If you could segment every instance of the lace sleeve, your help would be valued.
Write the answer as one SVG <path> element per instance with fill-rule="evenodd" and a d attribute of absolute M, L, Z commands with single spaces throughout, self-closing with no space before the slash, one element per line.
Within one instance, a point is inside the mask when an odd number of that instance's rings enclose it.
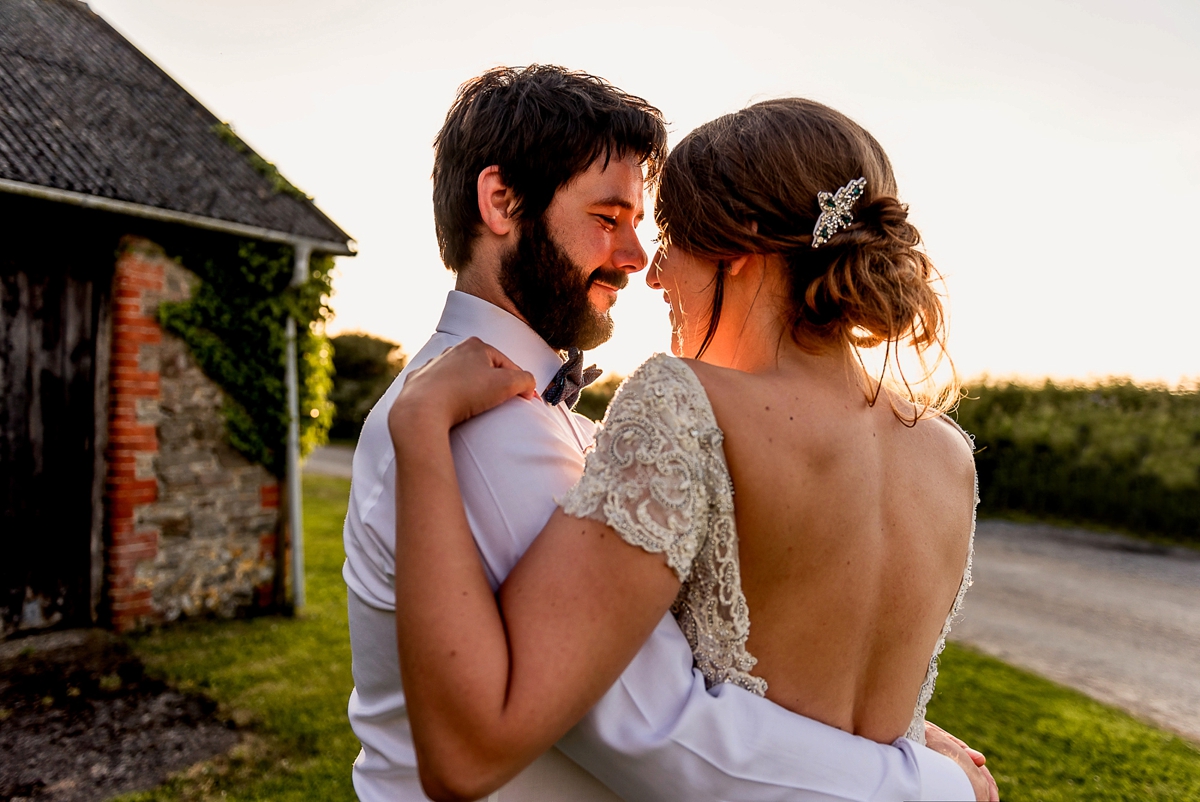
<path fill-rule="evenodd" d="M 568 515 L 600 521 L 612 527 L 625 541 L 653 553 L 662 553 L 682 583 L 690 577 L 694 561 L 705 540 L 710 519 L 711 474 L 705 454 L 720 448 L 721 436 L 705 397 L 698 398 L 695 375 L 677 359 L 659 354 L 647 361 L 620 386 L 611 403 L 592 451 L 587 455 L 583 477 L 559 502 Z"/>

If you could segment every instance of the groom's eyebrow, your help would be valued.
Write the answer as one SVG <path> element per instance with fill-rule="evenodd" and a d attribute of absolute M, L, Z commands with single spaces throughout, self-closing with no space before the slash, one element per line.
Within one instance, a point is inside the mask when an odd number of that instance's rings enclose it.
<path fill-rule="evenodd" d="M 614 206 L 629 210 L 635 210 L 635 205 L 631 201 L 625 198 L 617 196 L 613 196 L 593 202 L 593 205 L 602 206 Z"/>
<path fill-rule="evenodd" d="M 607 198 L 596 201 L 593 205 L 604 207 L 618 207 L 630 211 L 636 211 L 636 207 L 634 203 L 627 199 L 619 196 L 612 196 Z M 635 224 L 645 218 L 644 213 L 636 215 Z"/>

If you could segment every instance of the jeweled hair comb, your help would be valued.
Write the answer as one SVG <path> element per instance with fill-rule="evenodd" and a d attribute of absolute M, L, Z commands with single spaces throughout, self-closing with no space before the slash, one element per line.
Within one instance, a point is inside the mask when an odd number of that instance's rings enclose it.
<path fill-rule="evenodd" d="M 821 211 L 814 227 L 812 247 L 816 248 L 826 243 L 832 236 L 852 223 L 854 219 L 851 210 L 854 203 L 862 196 L 867 182 L 865 178 L 861 177 L 852 181 L 832 193 L 823 191 L 818 193 L 818 205 Z"/>

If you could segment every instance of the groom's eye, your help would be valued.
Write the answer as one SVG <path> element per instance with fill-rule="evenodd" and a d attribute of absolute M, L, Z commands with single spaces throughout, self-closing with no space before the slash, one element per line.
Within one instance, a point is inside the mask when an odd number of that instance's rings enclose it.
<path fill-rule="evenodd" d="M 611 216 L 598 214 L 597 217 L 601 220 L 608 226 L 612 228 L 615 228 L 617 224 L 617 219 L 615 216 Z"/>

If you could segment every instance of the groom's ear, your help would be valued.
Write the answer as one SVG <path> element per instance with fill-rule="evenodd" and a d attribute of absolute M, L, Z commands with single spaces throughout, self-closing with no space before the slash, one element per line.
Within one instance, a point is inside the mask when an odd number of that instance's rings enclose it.
<path fill-rule="evenodd" d="M 477 181 L 477 194 L 479 210 L 483 223 L 496 236 L 505 236 L 513 230 L 516 220 L 517 199 L 511 187 L 504 183 L 497 165 L 486 167 L 479 175 Z"/>

